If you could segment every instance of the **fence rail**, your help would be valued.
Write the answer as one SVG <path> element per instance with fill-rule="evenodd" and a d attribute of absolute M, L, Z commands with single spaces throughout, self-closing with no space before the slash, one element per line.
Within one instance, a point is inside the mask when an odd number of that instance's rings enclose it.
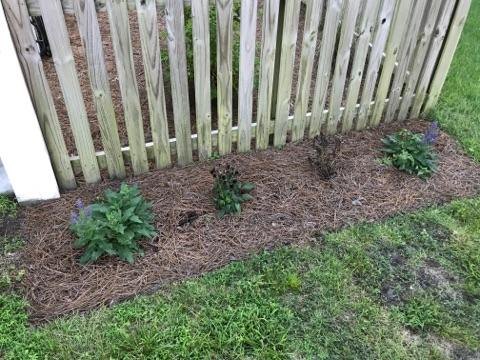
<path fill-rule="evenodd" d="M 99 182 L 102 170 L 106 169 L 110 177 L 123 178 L 130 172 L 137 174 L 176 163 L 186 165 L 197 159 L 206 160 L 216 151 L 221 155 L 233 152 L 284 146 L 289 141 L 297 141 L 323 133 L 333 134 L 377 125 L 381 122 L 401 121 L 432 108 L 437 100 L 462 30 L 472 0 L 194 0 L 11 0 L 1 0 L 60 188 L 70 189 L 76 186 L 76 176 L 82 175 L 87 183 Z M 42 16 L 50 44 L 54 67 L 45 67 L 49 59 L 41 59 L 30 22 L 31 16 Z M 52 77 L 60 84 L 62 102 L 52 95 Z M 79 54 L 72 44 L 74 32 L 78 32 L 83 51 Z M 74 149 L 66 145 L 66 133 L 73 133 Z M 62 105 L 66 110 L 67 123 L 58 120 Z M 78 56 L 83 56 L 86 69 L 78 69 Z M 87 106 L 95 106 L 95 117 L 87 114 Z M 88 92 L 92 94 L 92 105 L 83 100 Z M 91 132 L 96 125 L 99 129 L 98 134 Z M 87 87 L 81 77 L 88 77 Z"/>

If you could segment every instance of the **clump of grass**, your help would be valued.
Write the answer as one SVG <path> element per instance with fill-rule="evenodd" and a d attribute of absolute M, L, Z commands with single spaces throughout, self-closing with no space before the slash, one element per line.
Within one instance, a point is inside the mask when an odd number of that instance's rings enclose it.
<path fill-rule="evenodd" d="M 413 298 L 405 304 L 401 310 L 400 317 L 403 323 L 409 328 L 416 331 L 424 331 L 438 329 L 442 323 L 441 314 L 442 310 L 439 304 L 432 297 L 424 296 Z"/>
<path fill-rule="evenodd" d="M 14 201 L 9 197 L 5 195 L 0 195 L 0 217 L 16 217 L 17 213 L 17 203 Z"/>

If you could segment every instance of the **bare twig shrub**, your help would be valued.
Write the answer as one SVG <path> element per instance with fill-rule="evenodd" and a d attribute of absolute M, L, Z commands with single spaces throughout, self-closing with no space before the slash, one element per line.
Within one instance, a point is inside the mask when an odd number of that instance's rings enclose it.
<path fill-rule="evenodd" d="M 330 180 L 336 174 L 335 165 L 336 158 L 339 151 L 341 142 L 339 138 L 335 136 L 327 137 L 322 134 L 315 137 L 313 141 L 313 147 L 315 151 L 315 155 L 309 158 L 311 163 L 317 171 L 319 176 L 324 180 Z"/>

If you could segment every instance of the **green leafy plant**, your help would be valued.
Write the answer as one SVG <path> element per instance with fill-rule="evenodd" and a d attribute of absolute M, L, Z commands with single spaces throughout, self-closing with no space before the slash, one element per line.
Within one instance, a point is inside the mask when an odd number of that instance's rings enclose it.
<path fill-rule="evenodd" d="M 237 213 L 241 213 L 241 204 L 254 198 L 249 193 L 255 188 L 254 184 L 247 182 L 243 183 L 238 180 L 238 171 L 232 166 L 229 165 L 224 168 L 214 168 L 211 172 L 215 180 L 213 191 L 215 205 L 221 218 L 227 214 Z"/>
<path fill-rule="evenodd" d="M 388 136 L 382 140 L 384 146 L 382 150 L 386 155 L 381 161 L 386 164 L 392 165 L 400 170 L 416 175 L 423 179 L 430 177 L 437 170 L 437 157 L 432 146 L 438 136 L 434 129 L 436 125 L 432 125 L 425 134 L 414 133 L 404 129 L 394 134 Z"/>
<path fill-rule="evenodd" d="M 145 201 L 137 187 L 123 184 L 118 192 L 107 190 L 103 199 L 91 205 L 85 207 L 80 199 L 76 204 L 76 211 L 72 212 L 71 221 L 71 229 L 77 238 L 74 246 L 86 249 L 79 261 L 83 264 L 95 261 L 103 255 L 116 256 L 125 261 L 133 263 L 135 253 L 144 254 L 137 242 L 140 238 L 151 238 L 156 234 L 153 224 L 153 215 L 150 204 Z"/>
<path fill-rule="evenodd" d="M 5 195 L 0 195 L 0 217 L 16 217 L 17 213 L 17 204 L 7 196 Z"/>

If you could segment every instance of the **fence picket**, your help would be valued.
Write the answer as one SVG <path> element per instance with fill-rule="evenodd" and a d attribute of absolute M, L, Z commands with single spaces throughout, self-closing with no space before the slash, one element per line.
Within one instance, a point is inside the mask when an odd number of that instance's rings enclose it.
<path fill-rule="evenodd" d="M 459 0 L 451 25 L 448 36 L 445 42 L 444 49 L 439 60 L 430 88 L 429 94 L 423 111 L 428 112 L 436 105 L 447 76 L 451 64 L 463 30 L 467 17 L 472 1 L 470 0 Z"/>
<path fill-rule="evenodd" d="M 415 52 L 418 42 L 418 35 L 426 9 L 427 1 L 425 0 L 417 0 L 412 9 L 412 14 L 408 29 L 398 56 L 398 65 L 394 74 L 389 97 L 388 95 L 389 101 L 387 105 L 384 118 L 386 122 L 391 122 L 396 118 L 396 114 L 401 101 L 400 98 L 404 85 L 407 74 L 408 67 Z"/>
<path fill-rule="evenodd" d="M 194 55 L 194 67 L 196 126 L 198 137 L 198 152 L 200 160 L 207 160 L 211 155 L 212 149 L 211 130 L 212 126 L 211 105 L 210 58 L 210 47 L 209 4 L 209 0 L 197 0 L 192 2 L 191 8 L 192 12 L 193 49 Z"/>
<path fill-rule="evenodd" d="M 151 129 L 154 155 L 157 168 L 163 168 L 170 165 L 171 161 L 168 126 L 167 118 L 163 76 L 157 20 L 157 13 L 155 0 L 136 0 L 137 11 L 143 59 L 144 70 L 148 100 Z"/>
<path fill-rule="evenodd" d="M 273 88 L 275 61 L 276 39 L 278 22 L 279 8 L 279 0 L 265 0 L 263 12 L 263 28 L 260 73 L 260 82 L 258 96 L 258 104 L 256 130 L 256 148 L 260 150 L 267 149 L 269 142 L 269 136 L 271 113 L 272 109 L 271 107 L 273 95 Z"/>
<path fill-rule="evenodd" d="M 70 45 L 67 29 L 63 15 L 61 5 L 58 0 L 39 0 L 40 7 L 46 30 L 48 36 L 56 70 L 64 98 L 76 146 L 79 155 L 83 173 L 86 182 L 90 183 L 94 183 L 100 180 L 101 178 L 94 147 L 84 102 L 78 77 L 75 66 L 73 54 Z"/>
<path fill-rule="evenodd" d="M 186 50 L 184 28 L 185 23 L 184 16 L 184 6 L 182 1 L 174 0 L 166 0 L 166 22 L 167 26 L 171 84 L 174 116 L 175 131 L 176 139 L 176 148 L 178 163 L 183 166 L 193 162 L 192 151 L 192 146 L 190 120 L 190 110 L 186 58 Z"/>
<path fill-rule="evenodd" d="M 409 110 L 413 100 L 414 93 L 423 65 L 425 62 L 430 43 L 433 35 L 433 30 L 435 26 L 442 3 L 439 1 L 435 1 L 430 4 L 427 18 L 421 34 L 419 42 L 411 67 L 410 74 L 408 77 L 397 118 L 399 120 L 403 120 L 407 119 Z"/>
<path fill-rule="evenodd" d="M 346 104 L 342 119 L 342 132 L 346 132 L 351 130 L 353 126 L 353 122 L 357 109 L 356 105 L 358 100 L 364 72 L 366 69 L 366 61 L 369 49 L 370 42 L 375 29 L 375 22 L 379 11 L 380 1 L 376 0 L 367 0 L 366 2 L 358 32 L 359 34 L 354 52 L 354 58 L 352 66 L 351 73 L 348 85 Z"/>
<path fill-rule="evenodd" d="M 323 11 L 324 0 L 312 0 L 307 2 L 306 6 L 305 22 L 301 56 L 298 81 L 294 111 L 294 118 L 292 132 L 292 141 L 298 141 L 304 138 L 305 134 L 306 119 L 308 107 L 314 62 L 315 52 L 318 36 L 318 31 Z"/>
<path fill-rule="evenodd" d="M 217 101 L 218 123 L 218 151 L 221 156 L 230 153 L 232 148 L 232 139 L 231 135 L 232 125 L 232 113 L 233 115 L 232 102 L 233 93 L 232 84 L 233 80 L 232 75 L 232 57 L 233 35 L 233 0 L 216 0 L 217 20 Z"/>
<path fill-rule="evenodd" d="M 241 1 L 239 73 L 238 126 L 233 126 L 233 91 L 234 9 L 235 0 L 16 0 L 1 0 L 5 7 L 17 50 L 59 182 L 63 188 L 75 188 L 74 173 L 82 172 L 88 182 L 99 181 L 101 170 L 108 168 L 111 177 L 125 177 L 125 161 L 130 161 L 136 174 L 147 171 L 149 160 L 155 159 L 157 168 L 168 166 L 175 155 L 178 164 L 183 165 L 193 162 L 193 151 L 197 152 L 200 160 L 209 159 L 215 146 L 221 155 L 230 153 L 236 141 L 239 152 L 249 151 L 254 138 L 257 150 L 267 148 L 272 134 L 275 147 L 284 146 L 290 129 L 293 142 L 323 132 L 330 134 L 379 125 L 383 116 L 386 122 L 418 115 L 422 109 L 429 110 L 437 100 L 461 33 L 472 0 L 313 0 L 303 1 L 306 7 L 295 101 L 291 103 L 299 20 L 302 4 L 300 0 Z M 79 156 L 69 157 L 52 97 L 35 43 L 32 29 L 26 25 L 30 15 L 43 15 L 53 54 L 56 72 L 60 83 Z M 75 13 L 86 56 L 90 83 L 97 112 L 103 149 L 95 152 L 79 80 L 76 70 L 64 14 Z M 118 133 L 105 56 L 96 12 L 104 10 L 108 13 L 116 66 L 129 142 L 122 147 Z M 135 71 L 129 10 L 136 10 L 138 21 L 153 142 L 145 143 L 141 106 Z M 175 139 L 169 139 L 166 94 L 164 86 L 157 10 L 165 6 L 171 90 Z M 191 5 L 195 109 L 197 134 L 191 135 L 191 116 L 184 10 L 184 3 Z M 216 10 L 216 74 L 218 129 L 212 131 L 210 5 Z M 259 13 L 263 13 L 259 84 L 256 123 L 252 123 L 254 97 L 257 18 Z M 317 43 L 320 48 L 316 77 L 312 77 L 315 64 Z M 311 113 L 307 113 L 312 85 L 314 89 Z M 290 116 L 291 106 L 295 115 Z"/>
<path fill-rule="evenodd" d="M 347 74 L 350 59 L 352 42 L 355 29 L 356 21 L 358 14 L 360 5 L 360 1 L 356 0 L 347 0 L 345 4 L 344 15 L 342 22 L 342 26 L 340 38 L 337 50 L 337 58 L 336 58 L 334 74 L 332 80 L 332 88 L 329 106 L 329 112 L 327 120 L 327 134 L 336 134 L 342 113 L 340 107 L 341 107 Z"/>
<path fill-rule="evenodd" d="M 251 146 L 251 131 L 253 99 L 254 74 L 255 60 L 256 31 L 257 13 L 257 0 L 250 0 L 252 1 L 242 2 L 241 13 L 240 50 L 239 77 L 238 123 L 238 150 L 241 152 L 249 151 Z"/>
<path fill-rule="evenodd" d="M 408 26 L 409 22 L 404 19 L 409 19 L 409 14 L 412 8 L 413 0 L 401 0 L 398 4 L 398 6 L 395 17 L 394 24 L 391 29 L 385 52 L 385 57 L 379 82 L 377 89 L 373 114 L 370 118 L 370 124 L 376 126 L 380 123 L 385 106 L 385 100 L 386 100 L 398 53 L 406 34 L 409 30 Z"/>
<path fill-rule="evenodd" d="M 29 13 L 33 16 L 41 16 L 38 0 L 25 0 L 28 7 Z M 65 14 L 74 14 L 74 2 L 77 0 L 61 0 L 63 10 Z M 96 7 L 98 11 L 106 11 L 106 4 L 107 0 L 89 0 L 94 2 Z M 136 0 L 126 0 L 129 10 L 135 10 L 136 4 Z M 157 7 L 161 8 L 165 7 L 166 0 L 156 0 Z M 196 2 L 197 0 L 193 1 L 189 0 L 183 0 L 185 4 L 189 4 Z"/>
<path fill-rule="evenodd" d="M 280 147 L 286 144 L 288 119 L 290 108 L 290 103 L 292 88 L 293 74 L 295 55 L 300 9 L 300 1 L 294 0 L 286 0 L 285 9 L 285 14 L 289 14 L 284 19 L 282 39 L 282 47 L 279 71 L 279 80 L 277 92 L 276 113 L 275 120 L 274 143 L 275 147 Z"/>
<path fill-rule="evenodd" d="M 128 10 L 125 2 L 121 0 L 107 0 L 107 12 L 109 17 L 111 33 L 118 77 L 122 98 L 131 156 L 132 167 L 135 174 L 139 174 L 148 171 L 148 161 L 146 152 L 141 107 L 132 51 L 131 36 L 128 14 Z"/>
<path fill-rule="evenodd" d="M 77 186 L 65 143 L 60 126 L 49 85 L 46 79 L 41 58 L 36 48 L 36 41 L 31 27 L 30 20 L 27 8 L 24 2 L 16 0 L 3 0 L 5 13 L 11 32 L 18 56 L 39 122 L 41 128 L 45 138 L 47 147 L 50 155 L 57 180 L 61 189 L 73 189 Z"/>
<path fill-rule="evenodd" d="M 124 178 L 126 174 L 123 159 L 121 152 L 121 147 L 115 115 L 104 57 L 103 49 L 99 27 L 94 4 L 90 1 L 83 0 L 79 0 L 75 2 L 75 13 L 79 30 L 86 55 L 90 82 L 97 111 L 97 116 L 101 133 L 102 143 L 105 152 L 108 171 L 111 178 Z"/>
<path fill-rule="evenodd" d="M 383 57 L 383 53 L 388 39 L 396 7 L 396 0 L 384 0 L 378 19 L 369 60 L 359 106 L 357 118 L 356 129 L 361 130 L 367 126 L 369 116 L 376 84 L 378 77 Z"/>
<path fill-rule="evenodd" d="M 327 7 L 325 24 L 323 30 L 322 41 L 320 51 L 321 56 L 318 65 L 316 83 L 314 94 L 312 110 L 312 115 L 310 120 L 309 133 L 309 137 L 313 137 L 319 134 L 325 119 L 324 109 L 326 101 L 327 93 L 330 83 L 330 76 L 336 40 L 342 8 L 343 0 L 328 0 Z"/>
<path fill-rule="evenodd" d="M 440 14 L 429 51 L 427 59 L 425 63 L 417 86 L 415 100 L 412 108 L 411 117 L 419 117 L 423 105 L 427 96 L 427 91 L 434 73 L 438 58 L 444 42 L 446 33 L 447 33 L 455 6 L 457 0 L 446 0 L 443 8 Z"/>

